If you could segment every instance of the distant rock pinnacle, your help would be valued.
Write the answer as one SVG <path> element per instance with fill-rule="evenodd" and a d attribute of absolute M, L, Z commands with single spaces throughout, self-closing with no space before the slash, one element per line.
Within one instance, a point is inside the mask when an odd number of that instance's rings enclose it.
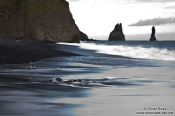
<path fill-rule="evenodd" d="M 122 24 L 123 23 L 118 23 L 115 27 L 113 31 L 111 32 L 109 37 L 109 41 L 125 41 L 125 37 L 123 33 Z"/>
<path fill-rule="evenodd" d="M 155 36 L 156 30 L 154 26 L 153 25 L 152 30 L 150 41 L 156 41 L 156 37 Z"/>

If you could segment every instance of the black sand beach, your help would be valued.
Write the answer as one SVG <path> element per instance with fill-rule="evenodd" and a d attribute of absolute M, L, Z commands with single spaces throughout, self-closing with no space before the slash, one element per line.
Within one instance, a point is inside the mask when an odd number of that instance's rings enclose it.
<path fill-rule="evenodd" d="M 25 61 L 23 60 L 16 59 L 12 62 L 17 64 L 6 64 L 0 65 L 0 115 L 5 116 L 83 116 L 135 116 L 137 113 L 142 112 L 143 107 L 153 106 L 158 107 L 167 108 L 167 112 L 174 112 L 174 92 L 175 88 L 174 73 L 175 66 L 174 57 L 174 42 L 155 42 L 154 44 L 150 44 L 143 41 L 136 41 L 119 43 L 102 41 L 100 42 L 91 42 L 75 44 L 66 43 L 52 44 L 53 43 L 40 44 L 36 43 L 28 44 L 21 43 L 16 45 L 10 49 L 5 47 L 9 52 L 5 55 L 10 55 L 10 58 L 20 58 L 21 53 L 24 53 L 26 58 L 25 62 L 31 62 L 29 63 L 21 63 Z M 36 55 L 41 54 L 40 58 L 36 57 L 30 59 L 31 55 Z M 11 56 L 12 51 L 16 52 Z M 19 56 L 14 56 L 17 52 Z M 36 44 L 36 47 L 31 47 L 30 45 L 35 46 Z M 16 61 L 20 62 L 18 65 Z"/>
<path fill-rule="evenodd" d="M 42 59 L 53 57 L 69 56 L 76 55 L 76 54 L 71 53 L 54 49 L 54 42 L 44 41 L 38 41 L 28 40 L 17 42 L 16 40 L 12 40 L 11 39 L 7 40 L 0 40 L 0 64 L 13 64 L 24 63 L 28 63 L 34 61 L 36 61 Z"/>

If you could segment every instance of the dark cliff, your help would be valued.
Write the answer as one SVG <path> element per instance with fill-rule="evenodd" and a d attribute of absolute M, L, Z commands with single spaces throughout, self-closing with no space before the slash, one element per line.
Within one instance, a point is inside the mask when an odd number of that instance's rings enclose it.
<path fill-rule="evenodd" d="M 117 24 L 114 29 L 110 34 L 109 39 L 109 41 L 125 41 L 125 36 L 123 32 L 122 26 L 121 22 L 120 24 Z"/>
<path fill-rule="evenodd" d="M 75 23 L 75 22 L 69 9 L 69 5 L 67 1 L 63 0 L 1 0 L 0 3 L 0 38 L 3 39 L 10 38 L 23 40 L 28 39 L 46 40 L 60 42 L 79 42 L 80 40 L 87 39 L 87 35 L 81 32 Z"/>
<path fill-rule="evenodd" d="M 156 37 L 155 36 L 156 30 L 154 26 L 153 25 L 152 30 L 150 41 L 157 41 Z"/>

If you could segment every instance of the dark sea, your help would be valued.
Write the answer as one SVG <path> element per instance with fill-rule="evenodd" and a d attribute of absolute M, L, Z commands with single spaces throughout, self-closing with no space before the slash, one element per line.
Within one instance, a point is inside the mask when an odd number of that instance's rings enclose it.
<path fill-rule="evenodd" d="M 78 55 L 63 57 L 56 57 L 28 63 L 20 64 L 12 64 L 0 65 L 0 116 L 175 116 L 175 41 L 162 41 L 158 42 L 136 41 L 117 42 L 111 41 L 112 42 L 104 41 L 98 41 L 94 42 L 82 42 L 78 44 L 58 43 L 52 46 L 56 49 L 77 54 Z"/>

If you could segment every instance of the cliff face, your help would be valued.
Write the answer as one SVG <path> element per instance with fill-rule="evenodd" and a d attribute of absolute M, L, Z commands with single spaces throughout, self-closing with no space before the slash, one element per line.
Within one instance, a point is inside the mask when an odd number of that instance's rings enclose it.
<path fill-rule="evenodd" d="M 69 3 L 64 0 L 1 0 L 0 3 L 0 38 L 3 39 L 7 38 L 24 39 L 33 39 L 46 40 L 64 42 L 79 42 L 79 40 L 87 38 L 85 34 L 81 32 L 75 23 L 75 22 L 69 9 Z"/>
<path fill-rule="evenodd" d="M 125 41 L 125 38 L 122 27 L 122 26 L 121 22 L 120 24 L 117 24 L 114 29 L 110 34 L 109 39 L 109 41 Z"/>

